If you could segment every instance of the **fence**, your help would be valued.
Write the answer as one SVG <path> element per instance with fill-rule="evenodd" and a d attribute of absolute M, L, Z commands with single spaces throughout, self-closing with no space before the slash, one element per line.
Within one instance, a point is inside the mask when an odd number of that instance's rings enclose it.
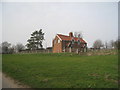
<path fill-rule="evenodd" d="M 22 54 L 27 53 L 52 53 L 52 50 L 48 49 L 44 49 L 46 50 L 25 50 L 17 53 L 24 53 Z"/>

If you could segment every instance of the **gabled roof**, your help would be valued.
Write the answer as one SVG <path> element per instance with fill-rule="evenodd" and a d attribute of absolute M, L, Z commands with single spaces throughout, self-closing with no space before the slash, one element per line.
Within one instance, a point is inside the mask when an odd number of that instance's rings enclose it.
<path fill-rule="evenodd" d="M 66 35 L 58 34 L 57 35 L 61 40 L 70 41 L 73 39 L 76 41 L 80 40 L 80 42 L 86 43 L 82 38 L 72 37 Z"/>

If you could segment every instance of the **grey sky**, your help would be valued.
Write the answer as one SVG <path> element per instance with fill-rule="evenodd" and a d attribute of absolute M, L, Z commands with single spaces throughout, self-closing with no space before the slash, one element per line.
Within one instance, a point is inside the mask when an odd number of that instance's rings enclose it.
<path fill-rule="evenodd" d="M 93 43 L 96 39 L 101 39 L 103 42 L 112 40 L 116 40 L 118 35 L 118 3 L 116 2 L 68 2 L 56 2 L 58 3 L 52 2 L 37 2 L 20 2 L 22 3 L 18 2 L 17 3 L 13 2 L 6 2 L 8 3 L 3 2 L 2 5 L 2 28 L 3 32 L 2 33 L 3 41 L 7 41 L 13 44 L 20 42 L 24 44 L 24 46 L 27 42 L 28 37 L 29 38 L 31 33 L 35 30 L 43 29 L 43 32 L 45 32 L 45 36 L 44 47 L 48 46 L 52 46 L 52 41 L 56 34 L 59 33 L 67 35 L 71 31 L 73 32 L 78 31 L 82 31 L 83 35 L 83 38 L 88 42 L 88 46 L 91 47 Z"/>
<path fill-rule="evenodd" d="M 0 3 L 0 44 L 2 41 L 2 3 Z"/>

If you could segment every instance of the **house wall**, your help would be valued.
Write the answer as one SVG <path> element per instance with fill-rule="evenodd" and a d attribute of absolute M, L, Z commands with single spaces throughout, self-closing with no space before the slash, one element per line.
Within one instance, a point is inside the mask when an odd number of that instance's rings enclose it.
<path fill-rule="evenodd" d="M 73 48 L 68 47 L 68 44 L 71 42 L 69 41 L 63 41 L 62 45 L 63 43 L 62 47 L 63 45 L 62 49 L 63 47 L 63 52 L 76 52 L 77 53 L 82 51 L 82 52 L 86 51 L 86 44 L 82 43 L 81 43 L 79 46 L 77 42 L 74 42 L 73 46 L 71 47 Z M 81 46 L 85 45 L 84 46 L 84 47 Z M 84 49 L 85 49 L 85 50 L 84 51 Z"/>
<path fill-rule="evenodd" d="M 60 39 L 56 36 L 54 40 L 53 41 L 53 53 L 61 53 L 62 51 L 62 41 L 60 41 Z M 60 42 L 58 42 L 59 39 Z"/>

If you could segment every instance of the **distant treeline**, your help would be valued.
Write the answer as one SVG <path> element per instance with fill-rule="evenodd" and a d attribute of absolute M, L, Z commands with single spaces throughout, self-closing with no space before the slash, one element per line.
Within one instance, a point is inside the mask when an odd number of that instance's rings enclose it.
<path fill-rule="evenodd" d="M 15 45 L 11 45 L 13 44 L 7 42 L 6 40 L 4 43 L 3 41 L 0 45 L 0 53 L 5 54 L 20 53 L 20 52 L 23 53 L 28 53 L 26 52 L 31 53 L 37 52 L 35 53 L 40 52 L 52 52 L 52 47 L 47 47 L 46 49 L 41 47 L 41 48 L 34 49 L 34 50 L 27 48 L 27 46 L 22 44 L 23 43 L 19 43 Z M 93 47 L 87 49 L 89 50 L 93 50 L 108 49 L 120 49 L 120 39 L 115 41 L 112 40 L 108 42 L 103 43 L 100 39 L 96 40 L 95 41 L 93 44 Z"/>
<path fill-rule="evenodd" d="M 0 43 L 0 53 L 5 54 L 19 53 L 24 52 L 41 52 L 45 51 L 48 52 L 52 52 L 52 47 L 47 47 L 46 49 L 44 48 L 39 48 L 35 50 L 32 50 L 26 47 L 26 45 L 24 45 L 21 43 L 15 44 L 17 45 L 12 45 L 12 44 L 7 42 L 6 40 L 4 43 L 3 41 L 1 45 Z"/>

